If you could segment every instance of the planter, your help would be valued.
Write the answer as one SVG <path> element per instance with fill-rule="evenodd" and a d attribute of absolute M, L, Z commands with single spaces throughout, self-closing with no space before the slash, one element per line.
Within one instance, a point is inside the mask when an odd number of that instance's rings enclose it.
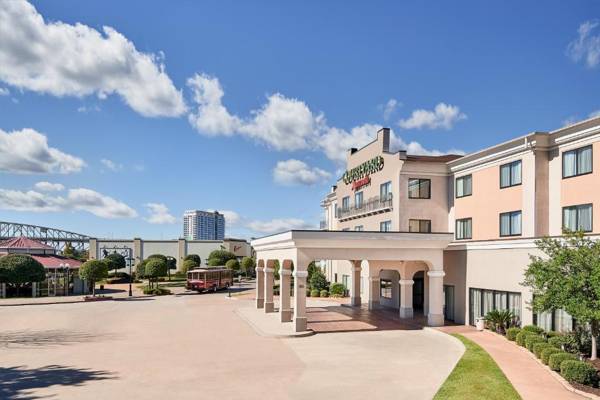
<path fill-rule="evenodd" d="M 476 321 L 475 326 L 478 331 L 483 331 L 485 327 L 485 319 L 483 318 L 477 318 Z"/>

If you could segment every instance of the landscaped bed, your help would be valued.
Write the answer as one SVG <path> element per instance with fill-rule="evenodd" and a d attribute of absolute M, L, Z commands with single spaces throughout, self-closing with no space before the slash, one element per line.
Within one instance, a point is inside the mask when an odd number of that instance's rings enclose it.
<path fill-rule="evenodd" d="M 435 396 L 434 399 L 439 400 L 454 399 L 458 400 L 493 399 L 503 400 L 522 399 L 517 392 L 489 354 L 478 345 L 461 335 L 457 334 L 452 334 L 457 338 L 465 345 L 466 350 L 462 357 L 454 369 Z"/>

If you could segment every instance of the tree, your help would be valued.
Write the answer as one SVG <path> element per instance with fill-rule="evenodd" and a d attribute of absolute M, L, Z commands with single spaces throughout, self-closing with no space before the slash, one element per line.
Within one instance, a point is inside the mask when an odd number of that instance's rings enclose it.
<path fill-rule="evenodd" d="M 44 281 L 46 274 L 45 269 L 41 263 L 29 255 L 19 254 L 9 254 L 0 258 L 0 279 L 17 287 L 17 296 L 21 286 L 26 283 Z"/>
<path fill-rule="evenodd" d="M 181 269 L 182 273 L 186 274 L 188 271 L 193 269 L 197 268 L 197 266 L 194 260 L 189 259 L 184 261 Z"/>
<path fill-rule="evenodd" d="M 319 267 L 317 267 L 315 262 L 314 261 L 310 262 L 307 268 L 308 276 L 307 278 L 309 283 L 312 277 L 315 272 L 319 272 L 321 271 Z"/>
<path fill-rule="evenodd" d="M 255 261 L 253 258 L 249 257 L 243 257 L 241 263 L 241 271 L 245 273 L 246 278 L 248 275 L 248 271 L 253 270 L 255 267 Z"/>
<path fill-rule="evenodd" d="M 95 286 L 96 282 L 107 277 L 108 273 L 108 267 L 106 263 L 102 261 L 98 260 L 89 260 L 82 264 L 79 270 L 79 274 L 80 278 L 85 280 L 91 283 L 93 296 L 95 296 Z"/>
<path fill-rule="evenodd" d="M 321 270 L 317 269 L 318 270 L 314 271 L 309 281 L 310 287 L 313 290 L 317 290 L 319 291 L 328 289 L 329 285 L 325 276 Z"/>
<path fill-rule="evenodd" d="M 240 270 L 240 264 L 238 260 L 236 259 L 231 259 L 226 262 L 226 268 L 232 270 L 230 271 L 236 272 Z"/>
<path fill-rule="evenodd" d="M 136 278 L 139 279 L 144 279 L 146 276 L 145 271 L 145 267 L 147 263 L 147 260 L 143 260 L 137 265 L 136 270 Z"/>
<path fill-rule="evenodd" d="M 225 250 L 214 250 L 209 254 L 208 261 L 208 266 L 224 266 L 228 260 L 234 259 L 238 258 L 233 253 Z"/>
<path fill-rule="evenodd" d="M 154 282 L 158 283 L 158 278 L 166 275 L 168 271 L 168 265 L 166 261 L 160 258 L 154 257 L 156 258 L 148 258 L 145 267 L 145 276 L 149 278 L 149 285 L 154 278 Z"/>
<path fill-rule="evenodd" d="M 201 259 L 199 255 L 195 254 L 189 254 L 184 258 L 184 262 L 188 260 L 192 260 L 195 264 L 195 268 L 199 267 L 201 264 Z"/>
<path fill-rule="evenodd" d="M 63 256 L 70 258 L 75 259 L 82 261 L 86 261 L 88 257 L 88 251 L 84 250 L 77 250 L 73 247 L 71 242 L 66 242 L 65 246 L 62 252 Z"/>
<path fill-rule="evenodd" d="M 592 342 L 591 359 L 595 360 L 597 356 L 597 339 L 600 332 L 600 242 L 586 238 L 582 232 L 566 232 L 562 239 L 556 238 L 546 238 L 536 241 L 536 245 L 547 257 L 532 256 L 531 261 L 525 272 L 525 278 L 523 285 L 530 287 L 533 293 L 532 307 L 534 311 L 549 311 L 559 309 L 563 309 L 581 324 L 589 324 L 591 331 Z"/>
<path fill-rule="evenodd" d="M 115 274 L 119 269 L 123 269 L 126 268 L 126 261 L 124 256 L 120 254 L 116 253 L 112 253 L 108 255 L 102 260 L 106 263 L 106 264 L 109 270 L 114 270 Z"/>

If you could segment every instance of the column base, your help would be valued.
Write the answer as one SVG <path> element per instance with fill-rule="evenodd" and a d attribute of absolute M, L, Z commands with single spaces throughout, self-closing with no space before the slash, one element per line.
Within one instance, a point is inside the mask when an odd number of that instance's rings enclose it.
<path fill-rule="evenodd" d="M 292 310 L 290 309 L 286 309 L 288 310 L 280 310 L 280 322 L 291 322 L 292 320 Z"/>
<path fill-rule="evenodd" d="M 307 318 L 305 317 L 295 317 L 293 323 L 294 321 L 294 328 L 295 332 L 303 332 L 307 330 Z"/>
<path fill-rule="evenodd" d="M 273 313 L 274 311 L 274 302 L 265 302 L 264 305 L 265 313 Z"/>
<path fill-rule="evenodd" d="M 428 314 L 428 320 L 427 322 L 428 326 L 434 326 L 432 327 L 440 326 L 444 326 L 444 315 L 442 314 L 430 314 L 432 313 Z"/>
<path fill-rule="evenodd" d="M 257 309 L 261 309 L 264 308 L 264 299 L 258 298 L 256 300 L 256 307 Z"/>
<path fill-rule="evenodd" d="M 360 307 L 362 303 L 361 301 L 361 297 L 359 296 L 357 297 L 351 297 L 351 303 L 350 301 L 351 306 L 356 306 Z"/>
<path fill-rule="evenodd" d="M 368 307 L 369 310 L 374 310 L 379 308 L 380 306 L 380 305 L 379 301 L 377 301 L 369 300 Z"/>
<path fill-rule="evenodd" d="M 407 319 L 412 319 L 414 316 L 414 312 L 412 307 L 401 307 L 399 311 L 399 314 L 400 318 Z"/>

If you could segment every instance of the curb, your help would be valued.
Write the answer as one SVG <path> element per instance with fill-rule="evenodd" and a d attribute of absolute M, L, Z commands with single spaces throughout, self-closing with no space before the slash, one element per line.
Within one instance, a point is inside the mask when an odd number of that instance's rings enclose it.
<path fill-rule="evenodd" d="M 86 302 L 83 298 L 79 300 L 60 301 L 48 302 L 36 302 L 22 303 L 2 304 L 0 300 L 0 307 L 6 307 L 29 306 L 39 306 L 50 305 L 71 304 L 86 303 L 91 304 L 97 302 L 91 301 Z M 110 299 L 104 300 L 102 301 L 126 301 L 130 299 L 148 298 L 157 297 L 152 295 L 145 295 L 143 296 L 121 297 L 114 297 Z"/>
<path fill-rule="evenodd" d="M 234 312 L 237 315 L 255 330 L 260 336 L 267 337 L 275 338 L 290 339 L 299 338 L 311 336 L 316 334 L 316 332 L 312 330 L 308 330 L 303 332 L 290 334 L 271 334 L 265 332 L 261 329 L 254 323 L 236 309 Z"/>

